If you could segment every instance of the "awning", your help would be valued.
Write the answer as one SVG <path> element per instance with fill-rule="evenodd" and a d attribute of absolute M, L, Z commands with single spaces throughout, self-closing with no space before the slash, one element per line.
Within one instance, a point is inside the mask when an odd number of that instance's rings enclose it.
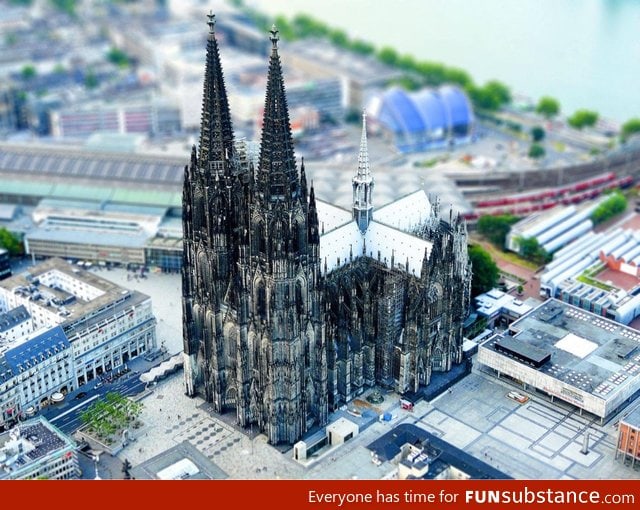
<path fill-rule="evenodd" d="M 52 394 L 51 399 L 52 402 L 57 403 L 62 402 L 64 399 L 65 398 L 63 394 L 59 392 L 55 392 L 57 393 Z"/>

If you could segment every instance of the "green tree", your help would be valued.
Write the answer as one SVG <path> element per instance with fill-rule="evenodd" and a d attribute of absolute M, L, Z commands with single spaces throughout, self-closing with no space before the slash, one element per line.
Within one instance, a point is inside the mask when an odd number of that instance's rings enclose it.
<path fill-rule="evenodd" d="M 519 248 L 519 252 L 522 257 L 535 263 L 542 265 L 550 261 L 552 256 L 543 249 L 536 238 L 524 238 L 520 237 L 518 240 Z"/>
<path fill-rule="evenodd" d="M 280 15 L 275 18 L 275 24 L 279 32 L 279 35 L 285 40 L 289 41 L 293 40 L 297 38 L 294 27 L 288 21 L 285 17 Z"/>
<path fill-rule="evenodd" d="M 558 114 L 560 110 L 560 106 L 559 102 L 555 99 L 548 96 L 544 96 L 540 98 L 536 107 L 536 112 L 544 116 L 545 118 L 550 119 L 554 117 Z"/>
<path fill-rule="evenodd" d="M 97 87 L 98 85 L 98 81 L 97 77 L 92 69 L 89 69 L 85 75 L 84 80 L 84 84 L 87 89 L 93 89 Z"/>
<path fill-rule="evenodd" d="M 375 47 L 371 44 L 365 41 L 359 40 L 358 39 L 353 41 L 349 45 L 349 49 L 354 52 L 363 55 L 372 55 L 375 51 Z"/>
<path fill-rule="evenodd" d="M 57 9 L 71 16 L 75 16 L 76 12 L 76 8 L 77 0 L 49 0 L 52 5 Z"/>
<path fill-rule="evenodd" d="M 479 233 L 499 248 L 504 249 L 507 234 L 508 234 L 512 225 L 518 221 L 518 217 L 511 215 L 484 215 L 479 218 L 477 222 L 477 229 Z"/>
<path fill-rule="evenodd" d="M 327 37 L 330 33 L 330 29 L 322 22 L 317 20 L 306 14 L 298 14 L 293 18 L 292 24 L 297 37 L 301 38 L 312 37 Z"/>
<path fill-rule="evenodd" d="M 503 83 L 496 80 L 491 80 L 484 85 L 484 89 L 495 97 L 496 97 L 500 104 L 500 105 L 504 105 L 510 103 L 512 99 L 511 92 L 507 85 Z"/>
<path fill-rule="evenodd" d="M 635 134 L 640 133 L 640 118 L 632 118 L 627 121 L 622 125 L 621 132 L 621 137 L 624 141 L 629 137 Z"/>
<path fill-rule="evenodd" d="M 4 227 L 0 227 L 0 246 L 8 251 L 11 256 L 16 256 L 24 254 L 24 247 L 22 242 L 19 237 L 14 234 L 10 232 Z"/>
<path fill-rule="evenodd" d="M 536 143 L 533 143 L 530 147 L 528 154 L 529 157 L 533 159 L 537 159 L 543 157 L 546 153 L 545 148 L 540 145 Z"/>
<path fill-rule="evenodd" d="M 348 37 L 344 31 L 336 29 L 331 31 L 330 36 L 330 41 L 337 46 L 343 48 L 347 48 L 349 44 L 349 40 Z"/>
<path fill-rule="evenodd" d="M 595 125 L 599 117 L 598 113 L 594 111 L 583 109 L 576 111 L 572 116 L 567 119 L 570 126 L 577 129 L 582 129 L 585 127 L 590 127 Z"/>
<path fill-rule="evenodd" d="M 542 141 L 545 137 L 545 130 L 540 126 L 535 126 L 531 128 L 531 135 L 533 142 L 538 142 Z"/>
<path fill-rule="evenodd" d="M 591 218 L 594 224 L 599 224 L 625 211 L 627 207 L 627 200 L 621 192 L 615 191 L 592 212 Z"/>
<path fill-rule="evenodd" d="M 469 258 L 472 264 L 472 274 L 471 295 L 474 297 L 490 290 L 496 286 L 499 276 L 499 271 L 497 266 L 488 252 L 478 245 L 471 245 L 468 249 Z"/>
<path fill-rule="evenodd" d="M 379 60 L 385 64 L 392 66 L 395 66 L 398 62 L 399 57 L 395 49 L 388 47 L 383 47 L 378 53 Z"/>
<path fill-rule="evenodd" d="M 461 69 L 449 67 L 450 68 L 445 68 L 445 82 L 454 83 L 466 88 L 472 86 L 473 82 L 469 74 L 465 71 Z"/>
<path fill-rule="evenodd" d="M 511 100 L 511 93 L 507 86 L 497 81 L 493 80 L 480 87 L 471 85 L 467 86 L 467 92 L 476 107 L 482 109 L 492 111 L 496 111 L 502 106 L 509 103 Z"/>
<path fill-rule="evenodd" d="M 413 56 L 408 54 L 406 54 L 399 57 L 397 61 L 397 66 L 404 70 L 413 71 L 416 67 L 416 62 Z"/>
<path fill-rule="evenodd" d="M 499 110 L 500 104 L 499 99 L 489 91 L 481 87 L 471 86 L 467 88 L 467 92 L 471 100 L 476 108 L 485 110 L 494 111 Z"/>
<path fill-rule="evenodd" d="M 417 62 L 416 70 L 421 76 L 425 82 L 425 84 L 434 86 L 439 85 L 445 82 L 446 74 L 445 66 L 443 64 L 425 61 Z"/>
<path fill-rule="evenodd" d="M 7 46 L 11 46 L 15 45 L 18 41 L 18 39 L 17 35 L 13 32 L 10 32 L 5 35 L 5 43 Z"/>
<path fill-rule="evenodd" d="M 108 52 L 106 56 L 109 61 L 117 66 L 122 68 L 127 67 L 130 63 L 130 59 L 126 53 L 120 49 L 113 46 Z"/>
<path fill-rule="evenodd" d="M 412 75 L 405 75 L 388 81 L 387 85 L 391 86 L 393 85 L 397 85 L 406 90 L 412 91 L 417 90 L 422 87 L 422 82 L 418 79 Z"/>
<path fill-rule="evenodd" d="M 32 65 L 28 64 L 28 65 L 23 66 L 21 70 L 21 76 L 23 80 L 28 81 L 36 77 L 37 73 L 36 68 Z"/>

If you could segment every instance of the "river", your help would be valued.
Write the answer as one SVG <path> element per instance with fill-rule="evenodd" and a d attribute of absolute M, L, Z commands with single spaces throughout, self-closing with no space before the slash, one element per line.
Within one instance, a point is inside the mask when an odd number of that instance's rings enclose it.
<path fill-rule="evenodd" d="M 499 79 L 507 84 L 516 92 L 537 100 L 541 95 L 549 95 L 559 99 L 564 114 L 570 114 L 578 108 L 597 110 L 601 116 L 622 122 L 633 116 L 640 117 L 640 0 L 327 0 L 245 0 L 269 15 L 283 14 L 290 17 L 299 12 L 305 12 L 333 27 L 344 29 L 350 35 L 370 41 L 378 47 L 387 45 L 421 59 L 441 62 L 467 70 L 478 84 L 490 79 Z"/>

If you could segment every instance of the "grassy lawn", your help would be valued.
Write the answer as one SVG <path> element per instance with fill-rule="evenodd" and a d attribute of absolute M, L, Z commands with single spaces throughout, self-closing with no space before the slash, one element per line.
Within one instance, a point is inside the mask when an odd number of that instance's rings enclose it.
<path fill-rule="evenodd" d="M 606 284 L 594 279 L 595 276 L 601 272 L 605 267 L 601 264 L 596 264 L 596 265 L 586 269 L 581 275 L 576 278 L 577 280 L 581 282 L 603 290 L 608 291 L 615 289 L 615 287 Z"/>
<path fill-rule="evenodd" d="M 506 261 L 527 269 L 535 271 L 540 267 L 537 264 L 522 258 L 514 252 L 506 252 L 497 248 L 489 242 L 481 241 L 475 241 L 489 252 L 496 262 L 500 260 Z"/>

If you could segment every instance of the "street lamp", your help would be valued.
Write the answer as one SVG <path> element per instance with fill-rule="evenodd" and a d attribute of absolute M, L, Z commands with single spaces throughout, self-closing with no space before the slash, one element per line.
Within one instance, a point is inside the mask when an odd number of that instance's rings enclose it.
<path fill-rule="evenodd" d="M 98 473 L 98 465 L 100 453 L 97 454 L 93 456 L 94 461 L 95 475 L 94 479 L 97 480 L 101 480 L 101 478 Z"/>

